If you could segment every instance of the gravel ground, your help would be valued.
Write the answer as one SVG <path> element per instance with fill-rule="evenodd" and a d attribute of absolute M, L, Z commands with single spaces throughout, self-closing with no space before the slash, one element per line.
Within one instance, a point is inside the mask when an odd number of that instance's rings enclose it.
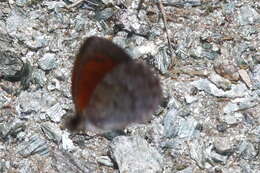
<path fill-rule="evenodd" d="M 71 0 L 62 1 L 28 0 L 0 1 L 0 168 L 0 172 L 7 173 L 17 172 L 24 173 L 46 172 L 51 173 L 100 172 L 109 173 L 173 173 L 259 173 L 260 167 L 260 6 L 259 0 L 167 0 L 163 1 L 125 0 L 118 1 L 106 0 L 75 1 Z M 72 133 L 62 127 L 62 120 L 74 111 L 70 90 L 71 69 L 78 49 L 85 38 L 92 35 L 106 37 L 127 50 L 133 58 L 147 63 L 154 67 L 160 76 L 164 94 L 164 99 L 153 120 L 147 124 L 133 125 L 124 130 L 124 134 L 112 134 L 96 135 L 90 132 L 80 133 Z"/>

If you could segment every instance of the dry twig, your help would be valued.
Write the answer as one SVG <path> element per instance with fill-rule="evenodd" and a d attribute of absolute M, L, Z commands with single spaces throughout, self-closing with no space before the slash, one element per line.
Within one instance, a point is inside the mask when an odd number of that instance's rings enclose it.
<path fill-rule="evenodd" d="M 166 34 L 168 45 L 170 52 L 172 55 L 172 50 L 170 38 L 168 30 L 167 21 L 164 9 L 163 4 L 161 0 L 158 0 L 158 4 L 160 11 L 161 11 L 164 25 L 164 27 Z M 174 65 L 174 60 L 173 63 Z"/>

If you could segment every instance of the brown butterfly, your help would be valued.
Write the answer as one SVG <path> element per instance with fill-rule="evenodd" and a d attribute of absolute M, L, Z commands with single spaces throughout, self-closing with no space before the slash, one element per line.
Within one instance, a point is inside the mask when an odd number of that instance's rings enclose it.
<path fill-rule="evenodd" d="M 134 60 L 121 48 L 111 41 L 104 38 L 92 36 L 86 39 L 84 43 L 81 47 L 75 61 L 72 74 L 72 95 L 75 106 L 76 115 L 66 123 L 71 130 L 84 129 L 99 133 L 116 129 L 121 129 L 132 123 L 141 123 L 151 120 L 152 114 L 157 108 L 160 103 L 162 92 L 159 79 L 147 65 Z"/>

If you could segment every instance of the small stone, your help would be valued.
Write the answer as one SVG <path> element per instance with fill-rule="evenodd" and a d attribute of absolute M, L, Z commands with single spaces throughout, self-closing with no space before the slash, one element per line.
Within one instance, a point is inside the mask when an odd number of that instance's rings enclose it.
<path fill-rule="evenodd" d="M 260 52 L 256 52 L 257 53 L 253 56 L 253 60 L 256 62 L 254 63 L 260 64 Z M 255 65 L 258 66 L 260 66 L 260 65 Z M 259 68 L 260 67 L 258 67 L 258 68 Z"/>
<path fill-rule="evenodd" d="M 231 139 L 228 137 L 216 137 L 214 140 L 214 145 L 216 152 L 222 155 L 228 155 L 232 154 L 234 150 Z"/>
<path fill-rule="evenodd" d="M 39 65 L 42 70 L 51 70 L 57 67 L 57 62 L 55 61 L 57 61 L 55 57 L 56 55 L 52 53 L 46 53 L 38 62 Z"/>
<path fill-rule="evenodd" d="M 260 125 L 255 128 L 251 130 L 253 131 L 249 132 L 254 136 L 255 136 L 256 141 L 255 139 L 255 141 L 259 143 L 260 143 Z"/>
<path fill-rule="evenodd" d="M 233 167 L 227 167 L 229 168 L 224 167 L 221 171 L 221 173 L 242 173 L 242 169 L 240 167 L 236 166 L 231 166 Z"/>
<path fill-rule="evenodd" d="M 105 21 L 112 17 L 114 14 L 114 10 L 111 8 L 105 8 L 105 9 L 96 13 L 96 16 L 95 16 L 98 21 L 104 20 Z"/>
<path fill-rule="evenodd" d="M 216 86 L 209 81 L 205 79 L 199 79 L 201 80 L 194 81 L 192 84 L 197 88 L 200 90 L 204 90 L 206 92 L 215 96 L 220 97 L 225 94 L 224 93 L 224 92 L 216 87 Z"/>
<path fill-rule="evenodd" d="M 37 69 L 33 71 L 32 76 L 36 84 L 39 84 L 42 88 L 46 83 L 47 79 L 45 75 L 45 72 L 40 69 Z"/>
<path fill-rule="evenodd" d="M 175 97 L 171 97 L 167 98 L 167 103 L 166 107 L 170 109 L 174 109 L 172 108 L 176 109 L 180 109 L 182 105 L 181 104 Z"/>
<path fill-rule="evenodd" d="M 259 103 L 259 99 L 257 97 L 253 96 L 246 98 L 238 98 L 233 100 L 233 101 L 228 103 L 223 109 L 223 110 L 225 114 L 229 114 L 234 112 L 241 111 L 251 108 L 255 106 Z"/>
<path fill-rule="evenodd" d="M 68 70 L 65 69 L 58 69 L 54 71 L 55 78 L 59 80 L 60 81 L 65 81 L 66 80 L 66 76 L 65 73 L 67 72 L 63 72 Z"/>
<path fill-rule="evenodd" d="M 4 160 L 0 160 L 0 172 L 3 173 L 7 172 L 6 162 Z"/>
<path fill-rule="evenodd" d="M 172 64 L 172 57 L 168 51 L 168 48 L 166 47 L 162 47 L 164 48 L 160 48 L 158 54 L 155 55 L 153 59 L 149 60 L 150 61 L 149 63 L 155 66 L 162 74 L 166 74 L 171 66 Z"/>
<path fill-rule="evenodd" d="M 260 23 L 260 14 L 253 8 L 248 5 L 246 5 L 241 7 L 238 15 L 237 16 L 238 20 L 241 26 L 242 25 L 247 25 L 252 24 L 252 25 L 256 23 Z"/>
<path fill-rule="evenodd" d="M 0 109 L 7 103 L 9 102 L 7 101 L 11 100 L 7 97 L 6 98 L 7 94 L 7 93 L 3 91 L 1 91 L 0 94 Z"/>
<path fill-rule="evenodd" d="M 194 168 L 193 167 L 190 167 L 186 168 L 180 171 L 177 171 L 177 173 L 193 173 Z"/>
<path fill-rule="evenodd" d="M 127 42 L 126 41 L 126 36 L 118 35 L 120 36 L 117 36 L 113 37 L 113 42 L 117 45 L 118 45 L 122 48 L 127 48 L 129 46 Z"/>
<path fill-rule="evenodd" d="M 7 123 L 0 123 L 0 137 L 4 139 L 8 134 L 11 129 Z"/>
<path fill-rule="evenodd" d="M 65 7 L 67 5 L 62 1 L 47 1 L 49 2 L 44 2 L 44 6 L 45 5 L 49 8 L 47 9 L 53 10 L 53 9 Z"/>
<path fill-rule="evenodd" d="M 203 142 L 201 141 L 203 140 L 196 139 L 194 140 L 189 143 L 190 149 L 190 156 L 195 162 L 196 160 L 197 165 L 201 168 L 205 168 L 206 157 L 204 152 L 205 150 L 205 146 Z"/>
<path fill-rule="evenodd" d="M 232 64 L 227 62 L 222 62 L 224 63 L 218 63 L 214 65 L 214 69 L 216 72 L 217 73 L 221 76 L 231 81 L 238 81 L 239 79 L 239 75 L 238 70 L 236 66 Z"/>
<path fill-rule="evenodd" d="M 183 118 L 187 117 L 191 115 L 191 111 L 189 106 L 184 106 L 178 110 L 177 115 L 178 116 L 183 117 Z"/>
<path fill-rule="evenodd" d="M 177 138 L 175 137 L 182 138 L 187 138 L 189 139 L 194 137 L 198 135 L 199 134 L 199 130 L 197 128 L 198 122 L 192 117 L 185 117 L 185 118 L 178 116 L 178 112 L 174 109 L 172 109 L 166 114 L 163 123 L 164 121 L 164 135 L 169 138 Z"/>
<path fill-rule="evenodd" d="M 61 139 L 61 132 L 62 134 L 61 130 L 56 127 L 50 123 L 43 123 L 41 126 L 41 128 L 44 133 L 49 140 L 52 140 L 56 143 L 60 143 Z"/>
<path fill-rule="evenodd" d="M 217 125 L 217 130 L 220 132 L 225 132 L 226 131 L 228 127 L 227 123 L 222 123 Z"/>
<path fill-rule="evenodd" d="M 185 95 L 185 99 L 186 103 L 190 104 L 197 101 L 199 99 L 197 97 L 189 95 Z"/>
<path fill-rule="evenodd" d="M 51 161 L 52 159 L 51 166 L 55 173 L 89 173 L 96 172 L 93 170 L 97 170 L 100 168 L 96 168 L 92 161 L 91 163 L 85 159 L 79 158 L 69 152 L 65 152 L 58 150 L 53 150 L 50 155 L 51 155 Z"/>
<path fill-rule="evenodd" d="M 27 22 L 24 16 L 23 17 L 20 13 L 14 12 L 6 19 L 6 26 L 8 33 L 12 33 L 16 32 L 19 28 L 24 26 Z"/>
<path fill-rule="evenodd" d="M 240 159 L 239 164 L 242 169 L 243 170 L 240 172 L 246 173 L 258 173 L 259 172 L 259 168 L 256 168 L 256 166 L 254 171 L 253 168 L 250 167 L 252 167 L 248 162 L 244 160 L 241 160 Z"/>
<path fill-rule="evenodd" d="M 40 48 L 45 47 L 47 45 L 47 41 L 43 35 L 38 35 L 40 36 L 35 36 L 32 38 L 25 41 L 25 44 L 30 48 L 34 50 L 36 50 Z"/>
<path fill-rule="evenodd" d="M 227 15 L 232 15 L 234 12 L 236 8 L 235 3 L 236 2 L 231 1 L 226 3 L 225 2 L 223 12 Z"/>
<path fill-rule="evenodd" d="M 63 110 L 62 106 L 58 103 L 57 103 L 54 105 L 46 111 L 46 113 L 53 122 L 60 122 L 62 117 L 66 112 L 67 111 Z"/>
<path fill-rule="evenodd" d="M 223 112 L 226 114 L 229 114 L 233 112 L 240 110 L 239 109 L 238 105 L 236 103 L 232 103 L 230 102 L 223 108 Z"/>
<path fill-rule="evenodd" d="M 110 167 L 114 167 L 114 165 L 110 158 L 107 156 L 101 156 L 97 158 L 97 162 L 98 162 L 103 165 Z"/>
<path fill-rule="evenodd" d="M 232 125 L 237 124 L 241 122 L 242 122 L 243 118 L 243 114 L 238 112 L 234 112 L 236 113 L 232 113 L 224 115 L 221 119 L 229 125 Z"/>
<path fill-rule="evenodd" d="M 16 137 L 18 140 L 19 141 L 24 141 L 24 140 L 26 137 L 27 133 L 24 131 L 22 131 L 18 133 Z"/>
<path fill-rule="evenodd" d="M 32 92 L 22 91 L 16 102 L 16 109 L 18 113 L 20 119 L 28 119 L 34 117 L 32 118 L 37 118 L 43 113 L 41 112 L 46 112 L 46 110 L 50 109 L 50 108 L 53 104 L 57 102 L 56 98 L 48 94 L 46 91 L 42 90 L 38 90 L 34 92 Z"/>
<path fill-rule="evenodd" d="M 240 157 L 247 160 L 251 160 L 253 159 L 257 156 L 258 152 L 255 148 L 253 144 L 248 141 L 242 141 L 239 146 L 238 149 L 238 153 L 242 156 Z"/>
<path fill-rule="evenodd" d="M 219 97 L 227 97 L 231 98 L 238 97 L 242 97 L 246 95 L 247 95 L 248 91 L 247 87 L 242 83 L 243 84 L 232 85 L 231 89 L 227 91 L 224 91 L 216 87 L 216 85 L 215 85 L 208 80 L 206 79 L 201 79 L 196 81 L 195 81 L 191 83 L 192 85 L 200 90 L 202 90 L 214 96 Z"/>
<path fill-rule="evenodd" d="M 103 3 L 107 5 L 111 4 L 116 5 L 116 1 L 112 0 L 102 0 Z"/>
<path fill-rule="evenodd" d="M 26 129 L 25 123 L 19 120 L 17 120 L 13 122 L 11 126 L 11 131 L 8 133 L 14 137 L 19 133 L 23 131 L 24 131 L 25 127 Z"/>
<path fill-rule="evenodd" d="M 241 68 L 238 72 L 242 80 L 247 86 L 248 88 L 252 88 L 252 83 L 250 78 L 247 72 L 245 71 L 247 70 L 242 69 Z"/>
<path fill-rule="evenodd" d="M 259 89 L 260 89 L 260 64 L 256 65 L 253 69 L 252 76 L 252 80 L 254 88 Z"/>
<path fill-rule="evenodd" d="M 164 133 L 166 137 L 173 137 L 177 136 L 178 132 L 172 128 L 175 124 L 177 114 L 177 110 L 173 108 L 174 109 L 172 109 L 165 115 L 163 123 L 164 125 Z"/>
<path fill-rule="evenodd" d="M 244 113 L 243 111 L 243 117 L 244 115 L 243 122 L 244 124 L 251 127 L 255 125 L 256 123 L 256 121 L 252 115 L 253 114 L 249 111 L 245 111 Z"/>
<path fill-rule="evenodd" d="M 17 0 L 16 3 L 17 6 L 21 6 L 22 7 L 27 5 L 31 0 Z"/>
<path fill-rule="evenodd" d="M 198 47 L 192 49 L 191 52 L 191 56 L 196 59 L 199 59 L 206 58 L 210 60 L 212 60 L 216 59 L 219 55 L 220 54 L 216 51 L 213 51 L 210 45 L 210 47 L 207 47 L 204 45 L 200 46 L 196 46 Z"/>
<path fill-rule="evenodd" d="M 60 90 L 61 87 L 60 84 L 59 80 L 55 79 L 53 79 L 49 81 L 48 84 L 47 89 L 50 91 L 56 90 Z"/>
<path fill-rule="evenodd" d="M 229 156 L 224 156 L 219 154 L 215 152 L 211 152 L 210 155 L 211 158 L 214 162 L 223 164 L 224 166 L 226 164 L 228 157 Z"/>
<path fill-rule="evenodd" d="M 62 135 L 62 144 L 61 145 L 63 150 L 67 151 L 71 152 L 69 151 L 74 151 L 76 148 L 73 143 L 73 142 L 69 137 L 69 133 L 68 132 L 64 132 Z"/>
<path fill-rule="evenodd" d="M 243 37 L 248 40 L 253 38 L 251 37 L 255 37 L 253 36 L 258 33 L 257 30 L 256 26 L 248 25 L 244 25 L 246 26 L 241 26 L 241 33 L 242 37 Z"/>
<path fill-rule="evenodd" d="M 133 58 L 133 59 L 137 59 L 141 57 L 142 56 L 149 54 L 152 54 L 150 55 L 154 56 L 158 53 L 158 49 L 156 45 L 152 42 L 148 42 L 147 44 L 146 42 L 140 45 L 141 46 L 136 46 L 129 51 L 131 51 L 130 54 Z"/>
<path fill-rule="evenodd" d="M 215 73 L 211 73 L 209 77 L 209 80 L 214 83 L 217 87 L 222 89 L 225 90 L 230 90 L 232 85 L 232 83 L 228 80 Z"/>
<path fill-rule="evenodd" d="M 10 122 L 1 123 L 0 126 L 0 137 L 4 139 L 5 138 L 10 135 L 14 137 L 16 137 L 18 133 L 19 133 L 24 130 L 26 126 L 25 127 L 25 123 L 21 121 L 18 118 L 18 120 Z"/>
<path fill-rule="evenodd" d="M 149 145 L 145 140 L 141 138 L 136 136 L 130 137 L 123 136 L 119 136 L 119 137 L 114 138 L 110 146 L 110 149 L 112 157 L 117 164 L 120 172 L 134 173 L 139 172 L 155 173 L 163 171 L 162 170 L 162 157 L 156 149 L 150 146 Z"/>
<path fill-rule="evenodd" d="M 49 151 L 49 148 L 45 140 L 44 140 L 37 136 L 33 136 L 28 139 L 28 140 L 23 142 L 20 144 L 18 153 L 24 157 L 27 157 L 31 155 L 37 154 L 44 155 L 48 155 Z"/>

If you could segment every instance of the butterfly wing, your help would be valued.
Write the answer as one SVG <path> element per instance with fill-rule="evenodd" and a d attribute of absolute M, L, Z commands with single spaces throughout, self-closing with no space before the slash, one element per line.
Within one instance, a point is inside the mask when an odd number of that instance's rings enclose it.
<path fill-rule="evenodd" d="M 155 76 L 149 68 L 143 64 L 132 60 L 125 52 L 124 50 L 110 41 L 103 38 L 95 37 L 90 37 L 83 44 L 76 58 L 72 74 L 72 95 L 75 106 L 76 115 L 73 119 L 69 121 L 69 125 L 73 130 L 79 126 L 89 130 L 100 131 L 122 128 L 130 123 L 143 122 L 151 119 L 151 115 L 158 105 L 161 97 L 161 91 L 159 79 Z"/>
<path fill-rule="evenodd" d="M 133 61 L 129 61 L 120 64 L 116 67 L 108 74 L 104 78 L 98 85 L 95 90 L 90 100 L 88 107 L 84 110 L 84 114 L 88 117 L 86 124 L 86 128 L 94 131 L 101 130 L 121 129 L 128 125 L 128 124 L 145 122 L 152 119 L 152 114 L 156 109 L 160 102 L 161 98 L 161 92 L 160 83 L 157 77 L 153 75 L 152 71 L 144 64 Z"/>
<path fill-rule="evenodd" d="M 103 38 L 95 37 L 89 37 L 84 43 L 81 47 L 74 64 L 72 75 L 72 95 L 75 106 L 76 112 L 81 112 L 88 104 L 92 94 L 97 85 L 104 77 L 108 73 L 115 67 L 122 62 L 130 60 L 130 57 L 120 48 L 114 44 L 110 44 L 112 42 Z"/>

